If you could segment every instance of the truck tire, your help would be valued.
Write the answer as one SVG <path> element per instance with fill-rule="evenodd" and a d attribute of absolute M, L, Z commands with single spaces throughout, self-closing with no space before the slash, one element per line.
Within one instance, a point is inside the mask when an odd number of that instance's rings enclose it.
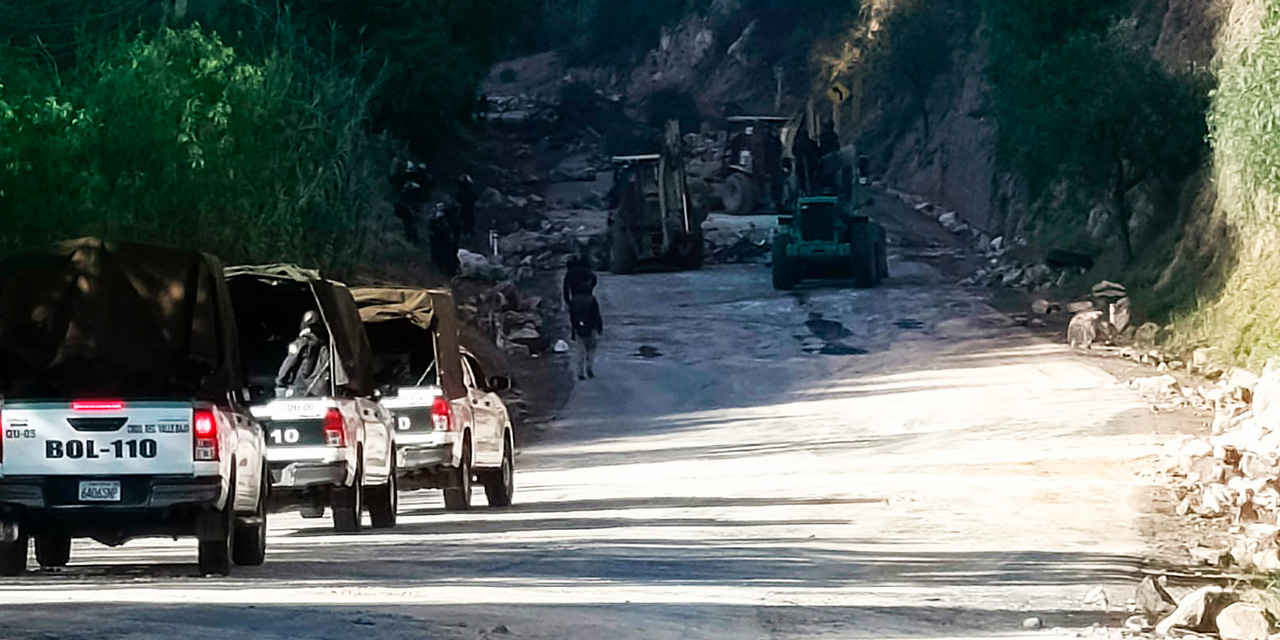
<path fill-rule="evenodd" d="M 791 236 L 783 234 L 774 235 L 771 246 L 772 268 L 772 283 L 775 290 L 791 290 L 798 281 L 798 264 L 794 260 L 787 256 L 787 248 L 795 241 Z"/>
<path fill-rule="evenodd" d="M 889 273 L 887 261 L 887 242 L 885 229 L 882 225 L 876 224 L 877 231 L 876 236 L 876 246 L 877 266 L 878 270 L 877 277 L 877 281 L 883 281 L 889 277 Z"/>
<path fill-rule="evenodd" d="M 342 533 L 359 533 L 362 528 L 362 519 L 364 507 L 363 468 L 363 455 L 361 454 L 352 486 L 336 488 L 333 492 L 332 506 L 334 526 L 335 531 Z"/>
<path fill-rule="evenodd" d="M 862 289 L 875 287 L 879 270 L 878 258 L 876 248 L 876 225 L 865 221 L 852 224 L 850 230 L 851 257 L 854 287 Z"/>
<path fill-rule="evenodd" d="M 397 523 L 398 507 L 398 484 L 396 475 L 397 471 L 393 460 L 388 481 L 384 485 L 369 488 L 369 509 L 372 528 L 377 529 L 386 529 L 395 527 Z"/>
<path fill-rule="evenodd" d="M 728 178 L 724 185 L 722 197 L 727 213 L 735 215 L 744 215 L 754 213 L 756 196 L 751 178 L 743 173 L 733 173 Z"/>
<path fill-rule="evenodd" d="M 198 564 L 199 572 L 203 575 L 214 575 L 225 576 L 230 573 L 231 561 L 234 549 L 234 528 L 235 522 L 233 501 L 229 496 L 227 504 L 223 511 L 217 512 L 224 520 L 216 537 L 209 540 L 200 540 L 198 544 Z M 234 486 L 234 478 L 230 486 Z"/>
<path fill-rule="evenodd" d="M 610 228 L 610 261 L 609 266 L 611 273 L 619 275 L 629 274 L 635 269 L 637 258 L 631 242 L 630 234 L 623 225 L 616 224 Z"/>
<path fill-rule="evenodd" d="M 498 470 L 486 472 L 483 480 L 487 501 L 490 507 L 507 507 L 512 504 L 515 487 L 514 478 L 515 471 L 514 464 L 513 444 L 510 436 L 505 436 L 504 441 L 504 451 L 501 466 Z"/>
<path fill-rule="evenodd" d="M 35 549 L 37 561 L 41 567 L 59 568 L 67 566 L 70 559 L 72 538 L 68 535 L 54 534 L 36 535 L 35 540 Z"/>
<path fill-rule="evenodd" d="M 266 553 L 267 523 L 267 511 L 266 504 L 268 488 L 266 478 L 267 469 L 263 469 L 263 479 L 256 509 L 252 517 L 244 522 L 237 522 L 235 530 L 232 551 L 232 559 L 235 564 L 241 566 L 261 566 L 265 561 Z"/>
<path fill-rule="evenodd" d="M 25 572 L 28 554 L 29 540 L 27 534 L 20 534 L 17 540 L 10 542 L 0 542 L 0 576 L 7 577 L 19 576 Z"/>
<path fill-rule="evenodd" d="M 447 476 L 443 492 L 445 506 L 447 511 L 462 511 L 469 510 L 471 505 L 472 483 L 471 450 L 469 441 L 464 444 L 460 463 L 458 467 L 446 471 Z"/>

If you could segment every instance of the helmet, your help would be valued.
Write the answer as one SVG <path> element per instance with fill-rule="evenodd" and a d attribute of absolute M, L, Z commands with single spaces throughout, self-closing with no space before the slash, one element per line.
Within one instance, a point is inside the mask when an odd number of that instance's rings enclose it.
<path fill-rule="evenodd" d="M 303 314 L 300 330 L 305 330 L 311 328 L 315 328 L 321 324 L 322 319 L 319 313 L 313 310 L 309 310 Z"/>
<path fill-rule="evenodd" d="M 459 177 L 459 182 L 463 184 L 469 184 L 467 185 L 473 184 L 473 178 L 468 174 L 464 174 Z"/>

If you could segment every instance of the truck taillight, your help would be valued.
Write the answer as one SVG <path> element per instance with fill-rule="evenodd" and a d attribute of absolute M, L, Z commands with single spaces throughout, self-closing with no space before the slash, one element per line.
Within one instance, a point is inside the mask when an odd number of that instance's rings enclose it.
<path fill-rule="evenodd" d="M 343 447 L 347 446 L 346 432 L 343 418 L 340 412 L 337 408 L 329 408 L 324 419 L 323 430 L 324 440 L 326 445 L 331 446 Z"/>
<path fill-rule="evenodd" d="M 206 409 L 196 409 L 193 413 L 194 461 L 219 461 L 219 444 L 217 419 L 213 411 Z"/>
<path fill-rule="evenodd" d="M 437 396 L 433 402 L 431 410 L 431 420 L 435 430 L 442 431 L 453 431 L 454 424 L 451 406 L 447 399 L 442 396 Z"/>
<path fill-rule="evenodd" d="M 119 411 L 123 409 L 124 405 L 123 401 L 113 400 L 80 400 L 72 402 L 72 410 L 79 412 L 106 411 Z"/>

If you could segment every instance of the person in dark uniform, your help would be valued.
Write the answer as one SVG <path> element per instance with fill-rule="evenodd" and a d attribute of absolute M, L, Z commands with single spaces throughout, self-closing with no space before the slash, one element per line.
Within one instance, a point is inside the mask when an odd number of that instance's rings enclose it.
<path fill-rule="evenodd" d="M 303 316 L 298 336 L 288 347 L 287 355 L 278 372 L 275 382 L 278 397 L 321 396 L 329 394 L 330 378 L 330 350 L 329 341 L 320 314 L 316 311 L 307 311 Z"/>
<path fill-rule="evenodd" d="M 793 143 L 792 153 L 796 161 L 798 182 L 802 193 L 808 195 L 815 193 L 818 175 L 820 153 L 818 145 L 808 133 L 807 128 L 801 127 Z"/>
<path fill-rule="evenodd" d="M 819 141 L 819 147 L 821 170 L 821 188 L 826 189 L 838 188 L 838 175 L 841 169 L 839 155 L 841 151 L 841 141 L 833 123 L 829 121 L 824 124 Z"/>
<path fill-rule="evenodd" d="M 459 207 L 461 230 L 462 237 L 469 238 L 474 237 L 476 230 L 475 212 L 478 199 L 472 177 L 464 173 L 458 180 L 456 199 Z"/>
<path fill-rule="evenodd" d="M 446 207 L 438 205 L 430 218 L 429 227 L 430 249 L 432 261 L 440 272 L 444 275 L 451 277 L 458 275 L 460 265 L 458 256 L 459 244 L 459 232 L 458 213 L 456 207 Z"/>
<path fill-rule="evenodd" d="M 420 240 L 416 218 L 422 206 L 430 200 L 434 185 L 432 178 L 426 171 L 425 165 L 419 164 L 412 161 L 406 161 L 393 176 L 393 184 L 398 192 L 395 207 L 395 215 L 404 225 L 406 239 L 412 244 L 417 244 Z"/>
<path fill-rule="evenodd" d="M 585 258 L 580 255 L 575 255 L 568 260 L 562 288 L 564 301 L 567 307 L 571 308 L 573 298 L 580 295 L 593 295 L 598 279 Z"/>

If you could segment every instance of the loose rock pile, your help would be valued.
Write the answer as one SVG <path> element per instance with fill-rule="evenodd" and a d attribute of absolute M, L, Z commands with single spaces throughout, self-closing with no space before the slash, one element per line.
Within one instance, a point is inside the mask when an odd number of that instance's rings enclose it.
<path fill-rule="evenodd" d="M 550 312 L 550 304 L 542 298 L 522 294 L 512 281 L 504 281 L 458 307 L 462 320 L 492 337 L 497 346 L 509 354 L 527 356 L 542 354 L 551 348 L 551 341 L 543 331 L 545 315 Z"/>
<path fill-rule="evenodd" d="M 1201 547 L 1188 551 L 1194 561 L 1212 565 L 1267 572 L 1280 571 L 1280 391 L 1280 360 L 1269 363 L 1260 379 L 1240 371 L 1223 377 L 1212 387 L 1198 389 L 1188 396 L 1201 398 L 1215 409 L 1212 433 L 1207 439 L 1183 437 L 1166 444 L 1163 452 L 1164 470 L 1171 481 L 1179 499 L 1177 514 L 1216 520 L 1227 525 L 1232 542 L 1229 548 L 1212 549 Z"/>

